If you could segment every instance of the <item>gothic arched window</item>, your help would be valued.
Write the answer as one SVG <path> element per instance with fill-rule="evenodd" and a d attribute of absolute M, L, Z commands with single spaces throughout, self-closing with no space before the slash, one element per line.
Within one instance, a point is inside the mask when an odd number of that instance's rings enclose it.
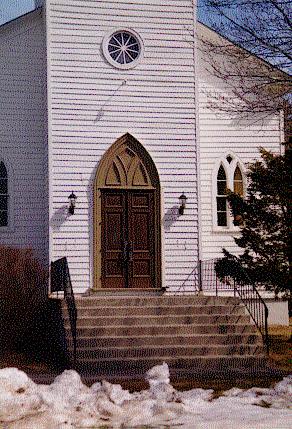
<path fill-rule="evenodd" d="M 7 227 L 8 225 L 8 201 L 9 197 L 8 190 L 8 175 L 6 167 L 3 161 L 0 161 L 0 227 Z"/>
<path fill-rule="evenodd" d="M 217 203 L 217 225 L 220 226 L 227 226 L 227 205 L 226 192 L 227 186 L 226 173 L 224 168 L 222 164 L 221 163 L 217 176 L 217 195 L 216 199 Z"/>
<path fill-rule="evenodd" d="M 214 193 L 213 208 L 213 225 L 215 229 L 219 227 L 219 230 L 233 230 L 235 226 L 239 225 L 238 220 L 233 218 L 227 199 L 227 191 L 228 189 L 243 197 L 244 193 L 244 178 L 242 165 L 239 159 L 234 154 L 230 153 L 221 158 L 218 162 L 214 171 L 213 180 L 215 182 L 213 186 Z"/>

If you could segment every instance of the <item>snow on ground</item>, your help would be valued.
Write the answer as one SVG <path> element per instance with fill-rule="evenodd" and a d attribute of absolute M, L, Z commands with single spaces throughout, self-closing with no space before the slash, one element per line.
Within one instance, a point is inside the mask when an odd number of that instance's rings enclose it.
<path fill-rule="evenodd" d="M 103 381 L 88 387 L 83 384 L 78 373 L 72 370 L 67 370 L 57 377 L 51 385 L 37 385 L 23 372 L 15 368 L 7 368 L 0 370 L 0 429 L 34 429 L 103 428 L 126 429 L 144 426 L 151 428 L 160 428 L 164 427 L 190 429 L 292 429 L 292 376 L 286 377 L 272 388 L 254 388 L 247 390 L 235 388 L 231 389 L 218 398 L 214 398 L 213 390 L 195 389 L 183 392 L 177 391 L 170 384 L 168 365 L 164 363 L 149 370 L 146 375 L 146 379 L 149 383 L 149 389 L 131 394 L 120 386 Z"/>

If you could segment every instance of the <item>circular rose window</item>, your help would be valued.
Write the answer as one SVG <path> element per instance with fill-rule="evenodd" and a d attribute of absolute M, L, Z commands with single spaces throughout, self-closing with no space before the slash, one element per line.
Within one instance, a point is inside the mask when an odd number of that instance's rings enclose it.
<path fill-rule="evenodd" d="M 127 69 L 135 66 L 142 55 L 142 42 L 140 36 L 134 32 L 127 30 L 120 30 L 110 34 L 104 39 L 103 46 L 103 51 L 105 56 L 110 63 L 116 67 L 121 68 Z"/>

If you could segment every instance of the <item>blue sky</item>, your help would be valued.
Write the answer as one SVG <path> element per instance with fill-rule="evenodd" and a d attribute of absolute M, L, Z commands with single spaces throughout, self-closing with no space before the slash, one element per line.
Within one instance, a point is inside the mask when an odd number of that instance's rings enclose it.
<path fill-rule="evenodd" d="M 35 0 L 0 0 L 0 25 L 15 18 L 24 14 L 34 9 Z"/>
<path fill-rule="evenodd" d="M 29 12 L 34 9 L 35 0 L 0 0 L 0 25 L 17 17 Z M 208 18 L 204 12 L 200 7 L 199 10 L 199 16 L 204 22 L 208 23 Z M 204 3 L 204 0 L 198 0 L 198 4 L 201 5 Z"/>

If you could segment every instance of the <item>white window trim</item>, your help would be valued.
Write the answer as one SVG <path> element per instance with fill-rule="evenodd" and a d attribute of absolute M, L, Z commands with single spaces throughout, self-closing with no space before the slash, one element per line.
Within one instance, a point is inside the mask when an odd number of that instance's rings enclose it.
<path fill-rule="evenodd" d="M 108 62 L 110 64 L 114 67 L 120 70 L 128 70 L 134 68 L 142 61 L 144 54 L 144 44 L 142 39 L 140 35 L 134 30 L 130 28 L 125 27 L 121 27 L 119 28 L 115 28 L 107 32 L 104 37 L 102 43 L 102 51 L 105 58 Z M 114 33 L 120 32 L 124 32 L 122 31 L 132 33 L 137 39 L 139 43 L 140 47 L 140 52 L 138 56 L 135 60 L 130 63 L 126 64 L 120 64 L 113 60 L 113 59 L 110 55 L 108 49 L 108 45 L 109 41 Z"/>
<path fill-rule="evenodd" d="M 237 166 L 239 166 L 242 174 L 243 182 L 243 195 L 246 196 L 246 177 L 244 165 L 241 161 L 232 151 L 228 151 L 216 161 L 215 165 L 213 169 L 212 180 L 212 228 L 213 232 L 220 233 L 228 233 L 232 234 L 240 232 L 240 227 L 233 225 L 233 217 L 228 206 L 227 209 L 227 226 L 218 226 L 217 221 L 217 179 L 218 171 L 221 165 L 223 165 L 225 171 L 226 177 L 227 188 L 233 191 L 234 187 L 234 173 Z M 229 154 L 233 158 L 230 164 L 226 159 Z"/>
<path fill-rule="evenodd" d="M 13 170 L 11 165 L 7 160 L 7 159 L 0 154 L 0 162 L 3 162 L 5 166 L 7 171 L 8 183 L 8 225 L 4 227 L 0 227 L 0 236 L 7 234 L 9 234 L 14 231 L 14 187 L 13 183 L 14 175 Z"/>

